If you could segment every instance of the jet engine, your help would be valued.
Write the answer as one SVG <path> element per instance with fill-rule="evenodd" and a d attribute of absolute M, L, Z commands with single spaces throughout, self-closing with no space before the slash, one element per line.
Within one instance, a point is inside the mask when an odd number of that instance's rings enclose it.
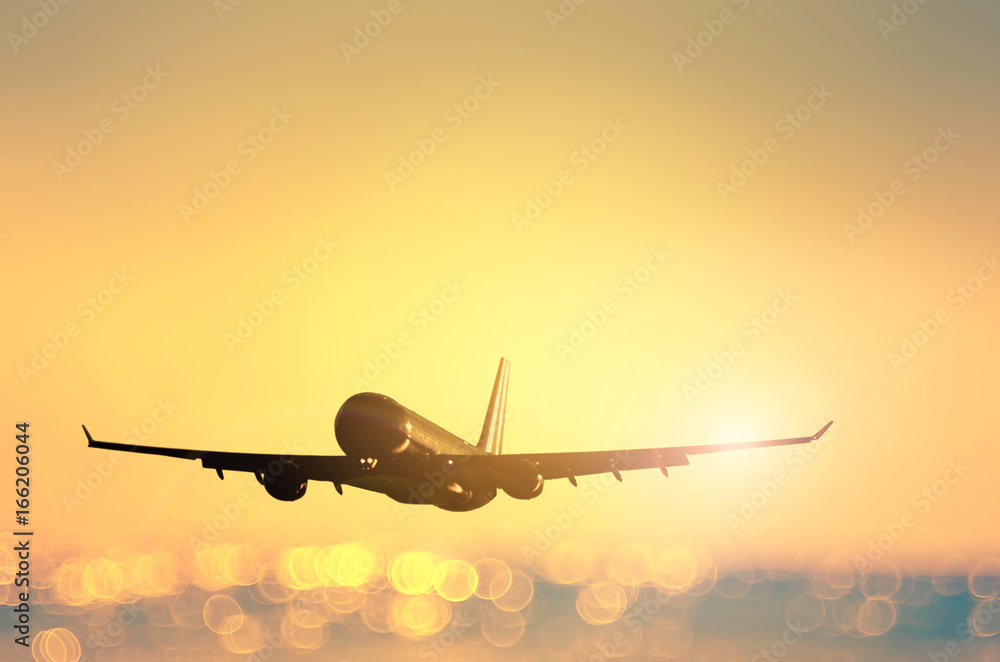
<path fill-rule="evenodd" d="M 524 500 L 535 498 L 541 494 L 544 484 L 544 480 L 538 469 L 532 462 L 523 459 L 510 466 L 504 467 L 503 477 L 498 486 L 513 498 Z"/>
<path fill-rule="evenodd" d="M 296 464 L 283 461 L 280 472 L 256 473 L 256 479 L 264 486 L 267 493 L 275 499 L 288 502 L 295 501 L 303 497 L 306 492 L 308 481 L 301 469 Z"/>

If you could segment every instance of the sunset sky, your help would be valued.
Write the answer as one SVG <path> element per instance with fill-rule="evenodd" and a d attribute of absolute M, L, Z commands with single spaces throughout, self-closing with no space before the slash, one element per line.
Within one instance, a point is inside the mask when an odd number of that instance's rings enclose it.
<path fill-rule="evenodd" d="M 17 421 L 31 422 L 32 514 L 37 543 L 53 555 L 186 548 L 227 505 L 250 499 L 219 540 L 268 548 L 376 539 L 384 548 L 519 557 L 575 503 L 580 508 L 559 539 L 596 548 L 614 541 L 663 548 L 682 539 L 725 558 L 813 567 L 861 555 L 905 518 L 909 523 L 886 551 L 888 559 L 926 573 L 1000 556 L 1000 447 L 997 428 L 1000 222 L 997 211 L 1000 7 L 985 0 L 920 4 L 912 15 L 885 3 L 631 2 L 307 2 L 69 3 L 31 24 L 42 3 L 17 0 L 0 9 L 8 50 L 0 58 L 2 80 L 0 270 L 7 298 L 6 365 L 0 382 L 11 449 Z M 696 458 L 664 479 L 658 471 L 549 483 L 536 501 L 499 498 L 471 514 L 401 506 L 378 494 L 314 483 L 298 503 L 274 502 L 243 475 L 216 476 L 198 463 L 135 455 L 113 466 L 106 451 L 87 449 L 81 423 L 101 440 L 229 451 L 340 454 L 332 428 L 340 403 L 359 390 L 381 392 L 466 439 L 478 438 L 499 357 L 512 361 L 504 450 L 509 453 L 620 449 L 811 435 L 830 419 L 836 426 L 808 452 L 768 449 Z M 13 481 L 13 451 L 0 464 Z"/>

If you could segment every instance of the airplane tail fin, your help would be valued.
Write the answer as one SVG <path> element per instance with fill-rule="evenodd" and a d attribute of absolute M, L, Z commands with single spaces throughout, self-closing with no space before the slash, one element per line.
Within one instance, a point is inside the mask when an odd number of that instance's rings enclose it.
<path fill-rule="evenodd" d="M 502 448 L 506 397 L 510 364 L 505 358 L 501 358 L 482 432 L 476 447 L 490 454 L 500 455 Z"/>

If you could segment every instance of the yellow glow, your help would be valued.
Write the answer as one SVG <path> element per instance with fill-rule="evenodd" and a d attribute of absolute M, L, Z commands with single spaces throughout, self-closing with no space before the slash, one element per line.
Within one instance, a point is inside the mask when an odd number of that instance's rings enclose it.
<path fill-rule="evenodd" d="M 230 634 L 241 628 L 244 621 L 244 613 L 238 603 L 232 598 L 223 594 L 216 594 L 209 598 L 204 605 L 203 612 L 205 624 L 214 632 L 221 634 Z"/>
<path fill-rule="evenodd" d="M 31 645 L 32 655 L 37 662 L 76 662 L 81 658 L 82 650 L 79 641 L 75 635 L 67 629 L 61 627 L 39 632 L 34 638 Z"/>
<path fill-rule="evenodd" d="M 1000 311 L 997 90 L 1000 2 L 585 2 L 571 0 L 303 2 L 86 3 L 24 0 L 7 4 L 5 36 L 0 271 L 6 313 L 0 393 L 7 416 L 0 471 L 7 500 L 0 540 L 0 604 L 19 604 L 15 526 L 32 530 L 31 585 L 34 660 L 259 659 L 438 659 L 591 659 L 624 625 L 630 639 L 619 654 L 698 661 L 747 660 L 781 632 L 781 614 L 809 635 L 786 657 L 844 662 L 899 656 L 892 647 L 928 612 L 938 616 L 922 654 L 941 649 L 960 623 L 976 622 L 965 658 L 1000 662 L 994 610 L 1000 590 L 997 411 Z M 358 391 L 380 392 L 466 440 L 479 440 L 499 358 L 511 361 L 502 428 L 504 454 L 614 451 L 798 437 L 836 421 L 823 438 L 804 445 L 692 455 L 687 466 L 545 480 L 539 498 L 521 501 L 502 491 L 484 508 L 461 513 L 413 503 L 407 482 L 374 477 L 394 459 L 382 456 L 366 478 L 399 487 L 398 499 L 317 476 L 296 502 L 277 500 L 248 472 L 207 470 L 201 461 L 88 448 L 81 423 L 98 439 L 132 445 L 292 457 L 341 455 L 333 425 L 342 403 Z M 14 421 L 30 423 L 30 520 L 16 526 L 12 511 Z M 480 479 L 487 494 L 496 484 L 454 463 L 450 499 Z M 635 637 L 624 619 L 652 599 L 658 613 Z M 748 630 L 709 626 L 717 603 Z M 883 34 L 892 13 L 906 25 Z M 810 116 L 790 133 L 787 117 Z M 725 7 L 736 23 L 713 23 Z"/>
<path fill-rule="evenodd" d="M 406 551 L 398 554 L 389 562 L 387 573 L 389 581 L 393 588 L 408 595 L 419 595 L 434 590 L 434 580 L 436 568 L 440 561 L 435 555 L 420 551 Z"/>
<path fill-rule="evenodd" d="M 452 602 L 460 602 L 468 599 L 474 594 L 478 586 L 479 578 L 475 568 L 467 562 L 457 559 L 450 559 L 439 564 L 435 570 L 434 579 L 434 585 L 439 595 Z"/>

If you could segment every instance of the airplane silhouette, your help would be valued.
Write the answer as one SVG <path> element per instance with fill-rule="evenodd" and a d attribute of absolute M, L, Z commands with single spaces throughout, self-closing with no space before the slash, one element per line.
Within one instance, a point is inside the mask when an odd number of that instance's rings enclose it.
<path fill-rule="evenodd" d="M 306 455 L 291 457 L 284 455 L 175 449 L 96 441 L 83 425 L 89 447 L 201 460 L 204 468 L 215 469 L 221 480 L 225 471 L 252 472 L 273 498 L 292 502 L 304 496 L 309 480 L 332 482 L 340 495 L 345 485 L 382 493 L 401 503 L 433 505 L 449 511 L 468 511 L 482 507 L 494 499 L 499 488 L 515 499 L 533 499 L 541 494 L 545 480 L 566 478 L 576 487 L 576 476 L 610 473 L 620 482 L 622 471 L 658 467 L 666 477 L 668 467 L 689 465 L 689 455 L 805 443 L 819 439 L 834 422 L 830 421 L 813 436 L 752 442 L 612 451 L 589 451 L 550 453 L 501 454 L 509 367 L 509 361 L 501 359 L 480 439 L 475 446 L 383 395 L 374 393 L 359 393 L 346 400 L 335 417 L 335 436 L 344 456 Z"/>

